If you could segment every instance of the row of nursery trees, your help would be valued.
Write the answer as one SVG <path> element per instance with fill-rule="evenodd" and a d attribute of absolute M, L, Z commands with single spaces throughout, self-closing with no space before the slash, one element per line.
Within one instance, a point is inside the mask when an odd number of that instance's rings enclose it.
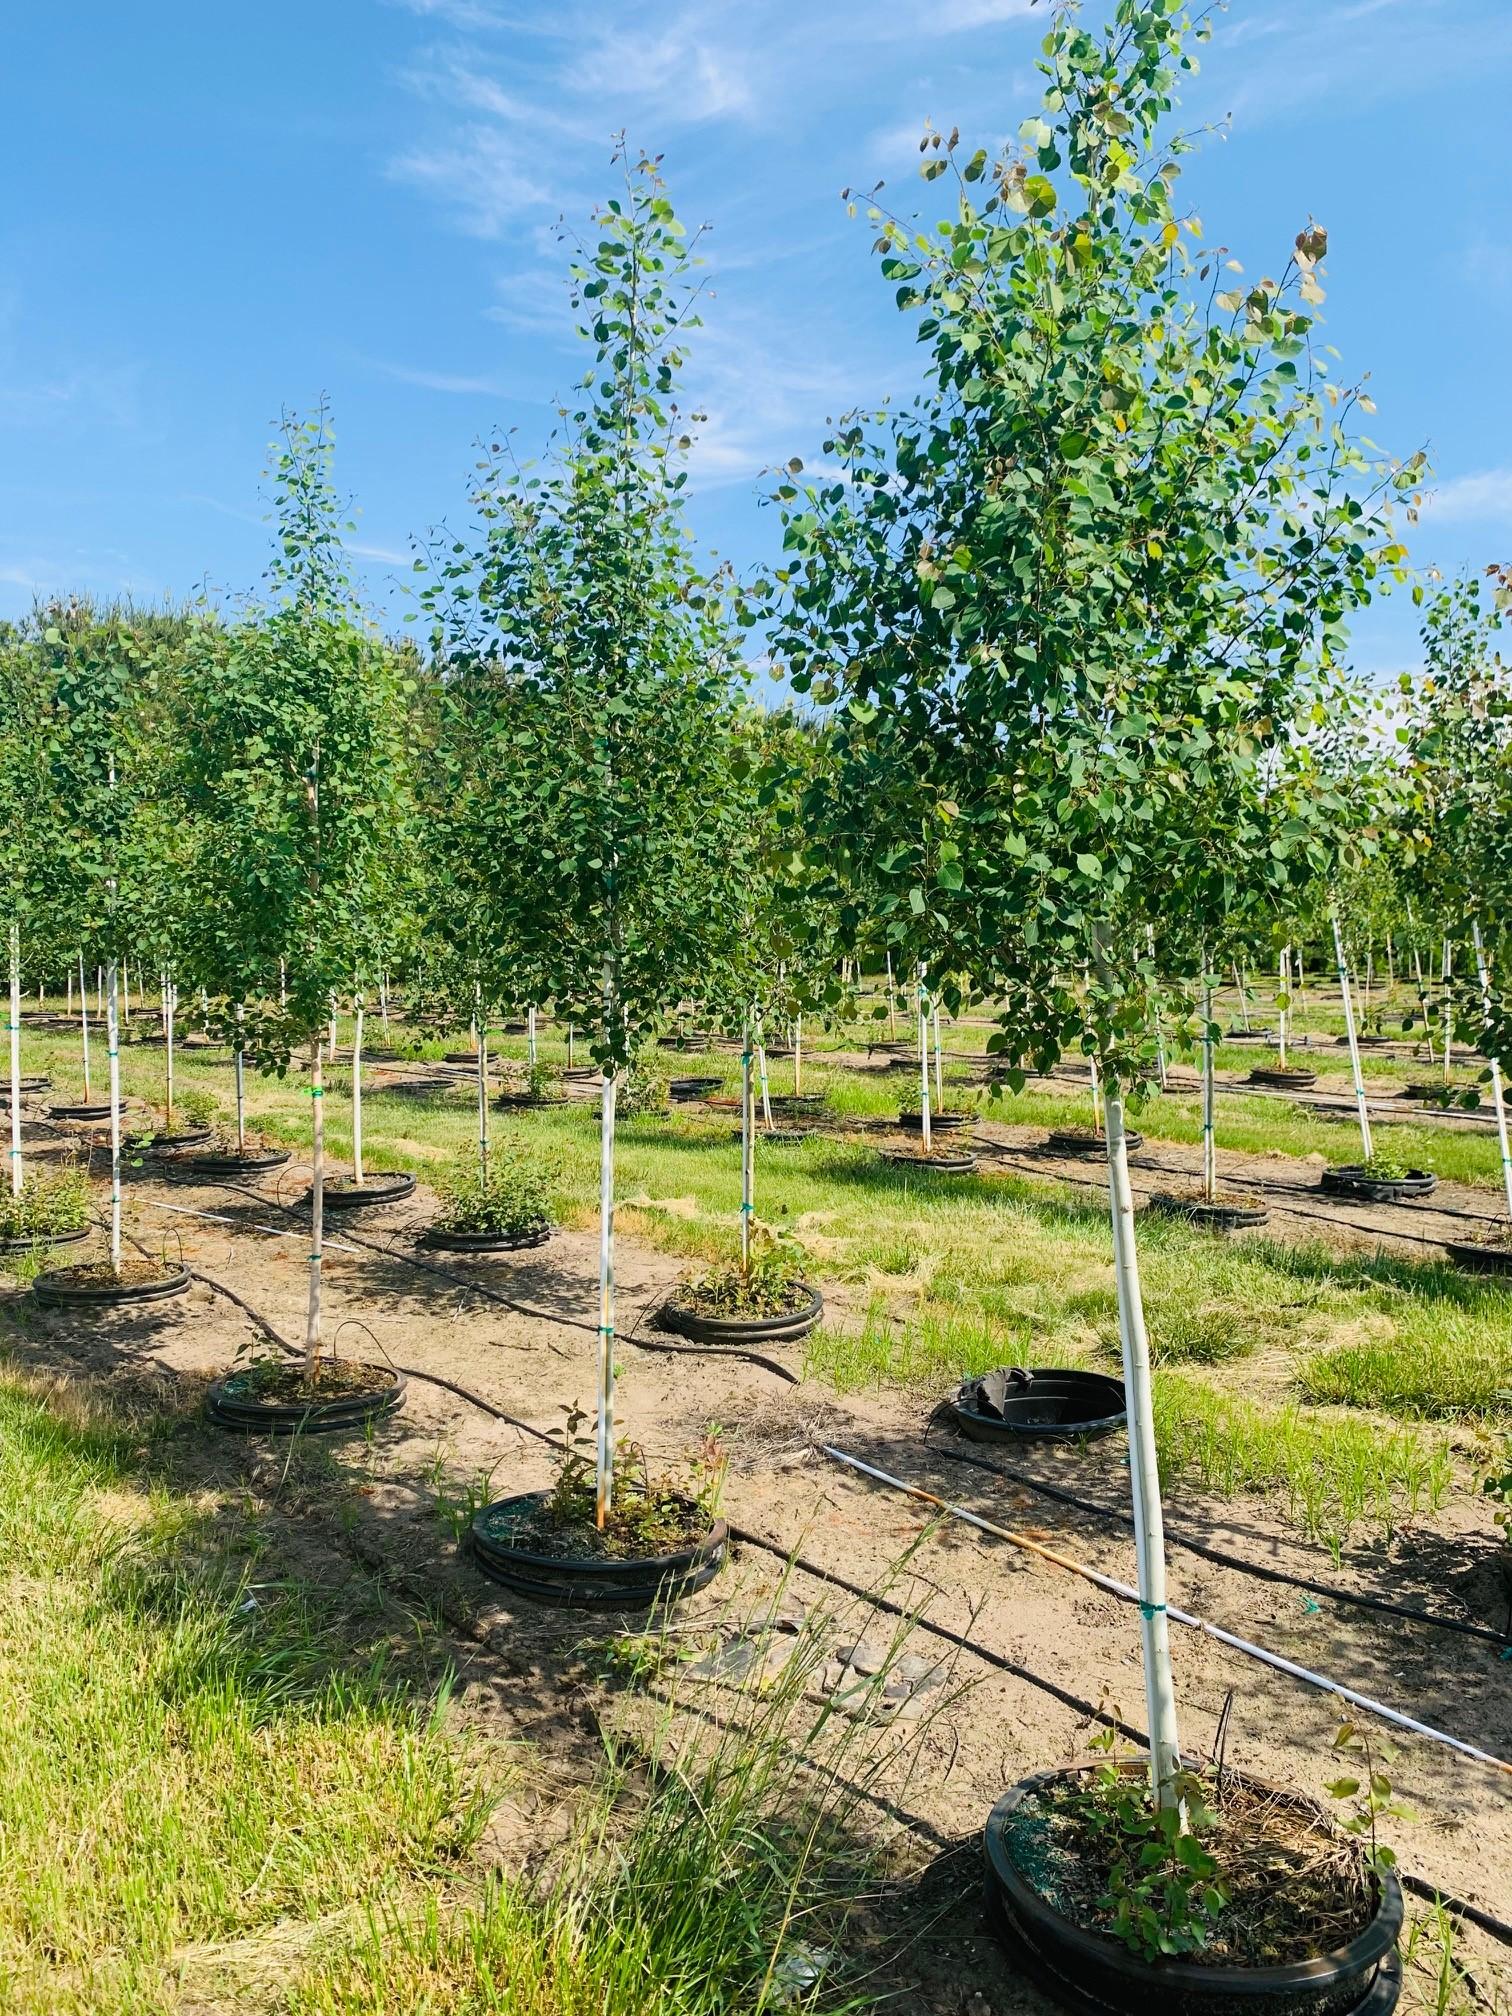
<path fill-rule="evenodd" d="M 1353 433 L 1365 394 L 1335 380 L 1314 328 L 1326 238 L 1309 225 L 1278 278 L 1245 279 L 1177 202 L 1183 141 L 1162 137 L 1174 80 L 1189 60 L 1171 11 L 1125 0 L 1105 36 L 1061 17 L 1046 42 L 1044 110 L 999 159 L 933 137 L 922 171 L 949 214 L 924 229 L 869 201 L 882 275 L 919 334 L 920 384 L 910 400 L 836 425 L 818 479 L 793 460 L 773 487 L 782 558 L 750 580 L 702 560 L 684 522 L 691 420 L 676 393 L 696 317 L 698 259 L 650 162 L 622 156 L 623 186 L 578 250 L 571 281 L 592 365 L 538 464 L 491 444 L 472 492 L 476 531 L 422 548 L 423 649 L 386 641 L 364 617 L 346 574 L 326 415 L 286 425 L 276 460 L 277 549 L 264 596 L 240 611 L 156 615 L 55 605 L 0 637 L 0 890 L 9 926 L 13 1086 L 21 986 L 103 967 L 114 1078 L 120 965 L 130 956 L 265 1072 L 302 1064 L 315 1146 L 307 1353 L 321 1346 L 322 1104 L 333 999 L 371 1005 L 392 978 L 463 1026 L 549 1002 L 602 1071 L 602 1291 L 597 1480 L 600 1514 L 614 1489 L 613 1161 L 618 1090 L 664 1019 L 688 1000 L 727 1029 L 835 1013 L 845 969 L 895 973 L 928 1011 L 990 999 L 1008 1080 L 1072 1052 L 1094 1060 L 1104 1095 L 1156 1795 L 1171 1798 L 1177 1763 L 1144 1314 L 1124 1138 L 1126 1101 L 1155 1073 L 1161 1009 L 1196 1008 L 1235 966 L 1276 973 L 1283 948 L 1332 946 L 1335 906 L 1373 904 L 1366 941 L 1452 944 L 1470 1033 L 1505 1055 L 1508 1007 L 1484 976 L 1512 954 L 1512 687 L 1495 645 L 1508 580 L 1411 589 L 1424 605 L 1429 668 L 1382 705 L 1347 673 L 1347 623 L 1385 584 L 1410 580 L 1391 507 L 1412 504 L 1423 462 L 1390 463 Z M 761 709 L 743 683 L 757 647 L 803 711 Z M 21 1183 L 19 1099 L 12 1095 L 12 1181 Z"/>

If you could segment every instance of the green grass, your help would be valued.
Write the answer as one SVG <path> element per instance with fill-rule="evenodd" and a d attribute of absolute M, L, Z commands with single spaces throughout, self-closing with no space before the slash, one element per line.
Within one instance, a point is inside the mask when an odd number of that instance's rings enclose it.
<path fill-rule="evenodd" d="M 380 1898 L 408 1880 L 451 1866 L 474 1840 L 486 1811 L 462 1755 L 438 1730 L 438 1702 L 391 1683 L 379 1640 L 354 1664 L 327 1604 L 256 1556 L 256 1537 L 240 1516 L 144 1484 L 143 1425 L 0 1374 L 0 1827 L 0 1998 L 7 2009 L 64 2016 L 144 2016 L 178 2008 L 177 1957 L 188 1945 L 244 1939 Z"/>

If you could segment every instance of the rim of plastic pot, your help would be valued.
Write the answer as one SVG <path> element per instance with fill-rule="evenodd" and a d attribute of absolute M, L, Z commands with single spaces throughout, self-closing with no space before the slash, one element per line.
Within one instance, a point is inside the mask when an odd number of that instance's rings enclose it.
<path fill-rule="evenodd" d="M 46 1272 L 40 1273 L 32 1284 L 32 1293 L 39 1306 L 50 1308 L 104 1308 L 169 1299 L 187 1291 L 191 1278 L 187 1269 L 179 1265 L 158 1281 L 78 1284 L 60 1280 Z"/>
<path fill-rule="evenodd" d="M 1299 1090 L 1311 1089 L 1318 1081 L 1318 1072 L 1302 1067 L 1262 1066 L 1252 1069 L 1248 1075 L 1248 1082 L 1256 1085 Z"/>
<path fill-rule="evenodd" d="M 432 1226 L 421 1235 L 418 1243 L 428 1248 L 465 1254 L 525 1250 L 537 1248 L 547 1243 L 557 1228 L 550 1226 L 521 1234 L 475 1233 Z"/>
<path fill-rule="evenodd" d="M 71 1230 L 34 1233 L 23 1237 L 12 1237 L 0 1239 L 0 1252 L 22 1252 L 80 1243 L 89 1237 L 92 1227 L 87 1226 Z"/>
<path fill-rule="evenodd" d="M 973 1110 L 946 1109 L 938 1112 L 931 1111 L 931 1131 L 949 1132 L 962 1130 L 971 1125 L 977 1117 Z M 922 1133 L 922 1110 L 905 1108 L 900 1110 L 897 1123 L 901 1131 Z"/>
<path fill-rule="evenodd" d="M 299 1433 L 326 1434 L 361 1428 L 399 1412 L 404 1403 L 407 1385 L 404 1375 L 387 1366 L 374 1366 L 386 1375 L 390 1384 L 380 1389 L 306 1404 L 262 1401 L 228 1394 L 225 1389 L 234 1372 L 212 1382 L 205 1395 L 205 1414 L 218 1426 L 236 1432 L 284 1436 Z"/>
<path fill-rule="evenodd" d="M 48 1107 L 46 1116 L 50 1119 L 73 1121 L 84 1121 L 109 1120 L 111 1113 L 110 1102 L 91 1101 L 87 1102 L 66 1102 L 56 1103 Z M 121 1106 L 124 1112 L 127 1103 L 124 1099 Z"/>
<path fill-rule="evenodd" d="M 328 1185 L 323 1188 L 323 1202 L 325 1210 L 337 1212 L 387 1204 L 399 1201 L 411 1195 L 416 1188 L 416 1176 L 409 1171 L 376 1172 L 359 1186 L 353 1185 L 338 1189 Z M 312 1189 L 304 1194 L 308 1203 L 314 1194 Z"/>
<path fill-rule="evenodd" d="M 504 1507 L 535 1508 L 548 1494 L 537 1490 L 492 1502 L 475 1514 L 467 1537 L 475 1562 L 488 1577 L 545 1604 L 573 1606 L 611 1606 L 630 1609 L 646 1609 L 659 1599 L 672 1600 L 701 1590 L 720 1570 L 728 1553 L 729 1529 L 722 1519 L 713 1520 L 704 1536 L 685 1547 L 657 1556 L 626 1560 L 550 1555 L 503 1544 L 484 1528 L 489 1515 Z"/>
<path fill-rule="evenodd" d="M 1437 1175 L 1419 1170 L 1411 1170 L 1401 1179 L 1370 1179 L 1361 1173 L 1361 1165 L 1341 1165 L 1323 1170 L 1318 1187 L 1326 1195 L 1378 1202 L 1410 1201 L 1430 1196 L 1437 1187 Z"/>
<path fill-rule="evenodd" d="M 145 1152 L 152 1156 L 174 1154 L 199 1145 L 212 1138 L 213 1131 L 208 1125 L 179 1131 L 169 1134 L 155 1135 L 142 1143 Z"/>
<path fill-rule="evenodd" d="M 1147 1208 L 1159 1214 L 1183 1218 L 1195 1225 L 1208 1229 L 1225 1231 L 1255 1228 L 1267 1222 L 1270 1213 L 1268 1204 L 1245 1205 L 1210 1202 L 1204 1199 L 1186 1199 L 1171 1193 L 1157 1192 L 1151 1197 Z"/>
<path fill-rule="evenodd" d="M 1455 1264 L 1470 1272 L 1495 1275 L 1512 1275 L 1512 1246 L 1498 1246 L 1472 1241 L 1447 1241 L 1445 1247 Z"/>
<path fill-rule="evenodd" d="M 1110 1411 L 1073 1422 L 1014 1420 L 988 1415 L 962 1404 L 958 1393 L 948 1401 L 949 1412 L 962 1434 L 972 1441 L 1020 1443 L 1030 1439 L 1072 1441 L 1101 1437 L 1127 1425 L 1127 1406 L 1123 1382 L 1109 1375 L 1075 1368 L 1031 1368 L 1034 1383 L 1044 1389 L 1055 1386 L 1083 1395 L 1088 1401 L 1106 1405 Z M 1029 1387 L 1022 1396 L 1027 1401 L 1034 1388 Z"/>
<path fill-rule="evenodd" d="M 493 1103 L 496 1110 L 535 1110 L 562 1106 L 572 1102 L 566 1093 L 533 1097 L 527 1094 L 501 1092 L 495 1096 Z"/>
<path fill-rule="evenodd" d="M 907 1149 L 882 1149 L 881 1158 L 889 1164 L 929 1173 L 952 1175 L 973 1173 L 978 1165 L 977 1157 L 971 1153 L 933 1154 L 927 1157 Z"/>
<path fill-rule="evenodd" d="M 1091 1130 L 1065 1129 L 1051 1129 L 1043 1146 L 1046 1151 L 1068 1156 L 1088 1157 L 1097 1156 L 1105 1157 L 1107 1150 L 1106 1137 Z M 1144 1146 L 1144 1135 L 1137 1130 L 1125 1129 L 1125 1152 L 1133 1152 Z"/>
<path fill-rule="evenodd" d="M 820 1291 L 801 1279 L 792 1285 L 805 1291 L 809 1301 L 800 1309 L 762 1317 L 712 1317 L 677 1303 L 675 1290 L 659 1310 L 656 1319 L 658 1327 L 697 1342 L 727 1345 L 745 1342 L 774 1341 L 796 1341 L 807 1335 L 823 1315 L 823 1298 Z"/>
<path fill-rule="evenodd" d="M 190 1157 L 188 1166 L 193 1173 L 209 1176 L 257 1174 L 283 1167 L 292 1159 L 292 1150 L 284 1149 L 230 1151 L 223 1154 L 197 1155 Z"/>
<path fill-rule="evenodd" d="M 1271 1967 L 1239 1967 L 1182 1959 L 1144 1960 L 1111 1936 L 1083 1928 L 1054 1908 L 1014 1863 L 1006 1842 L 1007 1818 L 1027 1796 L 1050 1784 L 1086 1774 L 1099 1766 L 1082 1764 L 1040 1772 L 1014 1786 L 995 1803 L 984 1828 L 983 1850 L 988 1901 L 1002 1935 L 1035 1978 L 1061 2006 L 1075 2012 L 1118 2012 L 1122 2016 L 1222 2016 L 1228 2011 L 1257 2016 L 1383 2016 L 1396 2007 L 1402 1981 L 1395 1951 L 1405 1916 L 1401 1884 L 1390 1869 L 1377 1876 L 1378 1906 L 1370 1923 L 1346 1946 Z M 1313 1803 L 1276 1787 L 1263 1788 L 1315 1812 Z M 1119 1768 L 1142 1776 L 1148 1767 L 1136 1762 Z"/>

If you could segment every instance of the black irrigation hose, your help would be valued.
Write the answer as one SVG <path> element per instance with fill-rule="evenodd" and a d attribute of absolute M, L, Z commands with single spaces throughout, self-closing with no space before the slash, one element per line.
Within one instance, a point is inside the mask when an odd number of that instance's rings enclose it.
<path fill-rule="evenodd" d="M 1447 1617 L 1387 1599 L 1348 1590 L 1247 1560 L 1197 1540 L 1166 1529 L 1167 1542 L 1219 1565 L 1332 1600 L 1482 1640 L 1501 1649 L 1512 1643 L 1507 1634 L 1471 1621 Z M 1135 1523 L 1133 1516 L 1117 1507 L 1098 1502 L 940 1442 L 930 1442 L 925 1447 L 956 1462 L 976 1468 L 1069 1507 L 1132 1528 Z"/>
<path fill-rule="evenodd" d="M 919 1629 L 1040 1690 L 1087 1719 L 1095 1720 L 1140 1744 L 1147 1744 L 1147 1734 L 1041 1675 L 961 1634 L 905 1611 L 900 1605 L 747 1529 L 729 1523 L 730 1535 L 858 1598 L 881 1612 L 910 1621 Z M 1399 1872 L 1404 1886 L 1415 1895 L 1476 1926 L 1508 1946 L 1512 1946 L 1512 1925 L 1460 1898 L 1446 1894 L 1410 1872 Z M 404 1375 L 443 1387 L 490 1416 L 550 1446 L 555 1440 L 549 1434 L 504 1412 L 479 1395 L 440 1375 L 396 1366 Z M 243 1299 L 220 1283 L 191 1269 L 191 1274 L 241 1307 L 271 1339 L 288 1352 L 296 1351 Z M 696 1351 L 698 1356 L 707 1354 L 685 1345 L 670 1348 Z M 748 1355 L 723 1353 L 715 1346 L 715 1355 Z"/>

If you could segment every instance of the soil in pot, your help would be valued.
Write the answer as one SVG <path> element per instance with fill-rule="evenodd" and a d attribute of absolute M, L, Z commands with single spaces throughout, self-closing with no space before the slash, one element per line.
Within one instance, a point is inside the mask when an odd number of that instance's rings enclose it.
<path fill-rule="evenodd" d="M 49 1270 L 36 1276 L 32 1293 L 39 1304 L 48 1307 L 104 1307 L 171 1298 L 188 1290 L 190 1275 L 182 1265 L 141 1256 L 124 1256 L 118 1271 L 106 1259 Z"/>
<path fill-rule="evenodd" d="M 1106 1434 L 1126 1424 L 1126 1405 L 1122 1381 L 1105 1374 L 1071 1368 L 1041 1368 L 1003 1367 L 963 1382 L 948 1405 L 956 1426 L 971 1440 L 1016 1442 L 1026 1437 L 1066 1440 Z"/>
<path fill-rule="evenodd" d="M 1152 1836 L 1138 1831 L 1146 1766 L 1087 1765 L 1042 1773 L 1013 1787 L 992 1811 L 984 1837 L 988 1897 L 1000 1931 L 1017 1958 L 1063 2008 L 1129 2016 L 1224 2016 L 1224 2011 L 1271 2012 L 1275 2016 L 1382 2016 L 1396 2006 L 1400 1983 L 1394 1948 L 1404 1919 L 1401 1889 L 1393 1873 L 1371 1874 L 1357 1842 L 1338 1833 L 1314 1803 L 1228 1772 L 1188 1774 L 1193 1835 L 1226 1893 L 1210 1914 L 1196 1904 L 1200 1947 L 1154 1958 L 1136 1928 L 1127 1938 L 1118 1932 L 1118 1899 L 1133 1883 L 1153 1881 L 1140 1857 Z M 1204 1896 L 1202 1885 L 1176 1874 L 1172 1880 L 1194 1901 Z"/>
<path fill-rule="evenodd" d="M 50 1088 L 52 1080 L 46 1075 L 22 1075 L 19 1081 L 19 1094 L 24 1098 Z M 10 1087 L 7 1081 L 0 1089 L 0 1103 L 8 1107 L 10 1100 Z"/>
<path fill-rule="evenodd" d="M 192 1155 L 187 1164 L 191 1173 L 213 1179 L 258 1175 L 286 1165 L 291 1159 L 292 1150 L 248 1143 L 244 1149 L 238 1150 L 233 1143 L 208 1153 Z"/>
<path fill-rule="evenodd" d="M 1044 1145 L 1047 1152 L 1068 1156 L 1107 1156 L 1107 1136 L 1092 1129 L 1067 1128 L 1050 1130 Z M 1134 1152 L 1144 1145 L 1144 1137 L 1139 1131 L 1126 1129 L 1125 1138 L 1126 1152 Z"/>
<path fill-rule="evenodd" d="M 1376 1165 L 1342 1165 L 1324 1170 L 1320 1179 L 1320 1189 L 1324 1195 L 1381 1203 L 1409 1201 L 1429 1196 L 1436 1187 L 1437 1177 L 1428 1172 L 1406 1169 L 1380 1159 Z"/>
<path fill-rule="evenodd" d="M 972 1153 L 936 1151 L 925 1154 L 922 1148 L 883 1149 L 881 1158 L 890 1165 L 919 1172 L 952 1175 L 962 1175 L 974 1172 L 977 1166 L 977 1158 Z"/>
<path fill-rule="evenodd" d="M 728 1549 L 728 1528 L 689 1496 L 660 1489 L 649 1502 L 644 1494 L 616 1489 L 616 1502 L 603 1532 L 595 1526 L 591 1509 L 564 1516 L 559 1492 L 538 1491 L 496 1501 L 475 1514 L 469 1533 L 474 1557 L 486 1575 L 542 1602 L 572 1605 L 605 1604 L 637 1609 L 703 1588 L 721 1568 Z"/>
<path fill-rule="evenodd" d="M 1310 1089 L 1316 1085 L 1318 1076 L 1317 1072 L 1300 1067 L 1262 1066 L 1249 1071 L 1247 1083 L 1274 1089 L 1297 1091 Z"/>
<path fill-rule="evenodd" d="M 971 1110 L 943 1109 L 931 1112 L 931 1131 L 950 1132 L 961 1131 L 973 1124 L 977 1116 Z M 901 1131 L 913 1133 L 922 1133 L 922 1114 L 920 1109 L 900 1109 L 897 1123 Z"/>
<path fill-rule="evenodd" d="M 1194 1184 L 1156 1193 L 1151 1198 L 1147 1209 L 1160 1214 L 1182 1217 L 1197 1226 L 1212 1230 L 1225 1231 L 1255 1228 L 1265 1223 L 1269 1215 L 1269 1206 L 1251 1195 L 1220 1191 L 1212 1201 L 1207 1198 L 1201 1185 Z"/>
<path fill-rule="evenodd" d="M 541 1225 L 517 1231 L 481 1231 L 437 1225 L 428 1228 L 422 1236 L 421 1243 L 428 1248 L 460 1254 L 481 1254 L 532 1249 L 548 1243 L 554 1228 L 549 1225 Z"/>
<path fill-rule="evenodd" d="M 108 1121 L 111 1115 L 111 1108 L 109 1102 L 81 1102 L 55 1103 L 47 1109 L 47 1117 L 56 1120 L 87 1122 Z"/>
<path fill-rule="evenodd" d="M 300 1360 L 257 1359 L 214 1381 L 206 1394 L 206 1413 L 217 1425 L 242 1431 L 274 1434 L 329 1433 L 359 1428 L 398 1411 L 403 1403 L 406 1382 L 391 1367 L 322 1358 L 309 1378 Z"/>
<path fill-rule="evenodd" d="M 673 1100 L 685 1101 L 704 1097 L 724 1082 L 718 1074 L 713 1075 L 679 1076 L 671 1078 L 668 1082 L 669 1094 Z"/>
<path fill-rule="evenodd" d="M 368 1173 L 359 1185 L 353 1176 L 342 1175 L 325 1179 L 323 1187 L 323 1201 L 327 1209 L 341 1211 L 386 1204 L 402 1200 L 414 1193 L 416 1177 L 408 1172 L 393 1171 Z"/>
<path fill-rule="evenodd" d="M 176 1131 L 137 1135 L 130 1143 L 132 1150 L 155 1156 L 172 1154 L 191 1148 L 199 1147 L 213 1139 L 213 1130 L 206 1125 Z"/>

